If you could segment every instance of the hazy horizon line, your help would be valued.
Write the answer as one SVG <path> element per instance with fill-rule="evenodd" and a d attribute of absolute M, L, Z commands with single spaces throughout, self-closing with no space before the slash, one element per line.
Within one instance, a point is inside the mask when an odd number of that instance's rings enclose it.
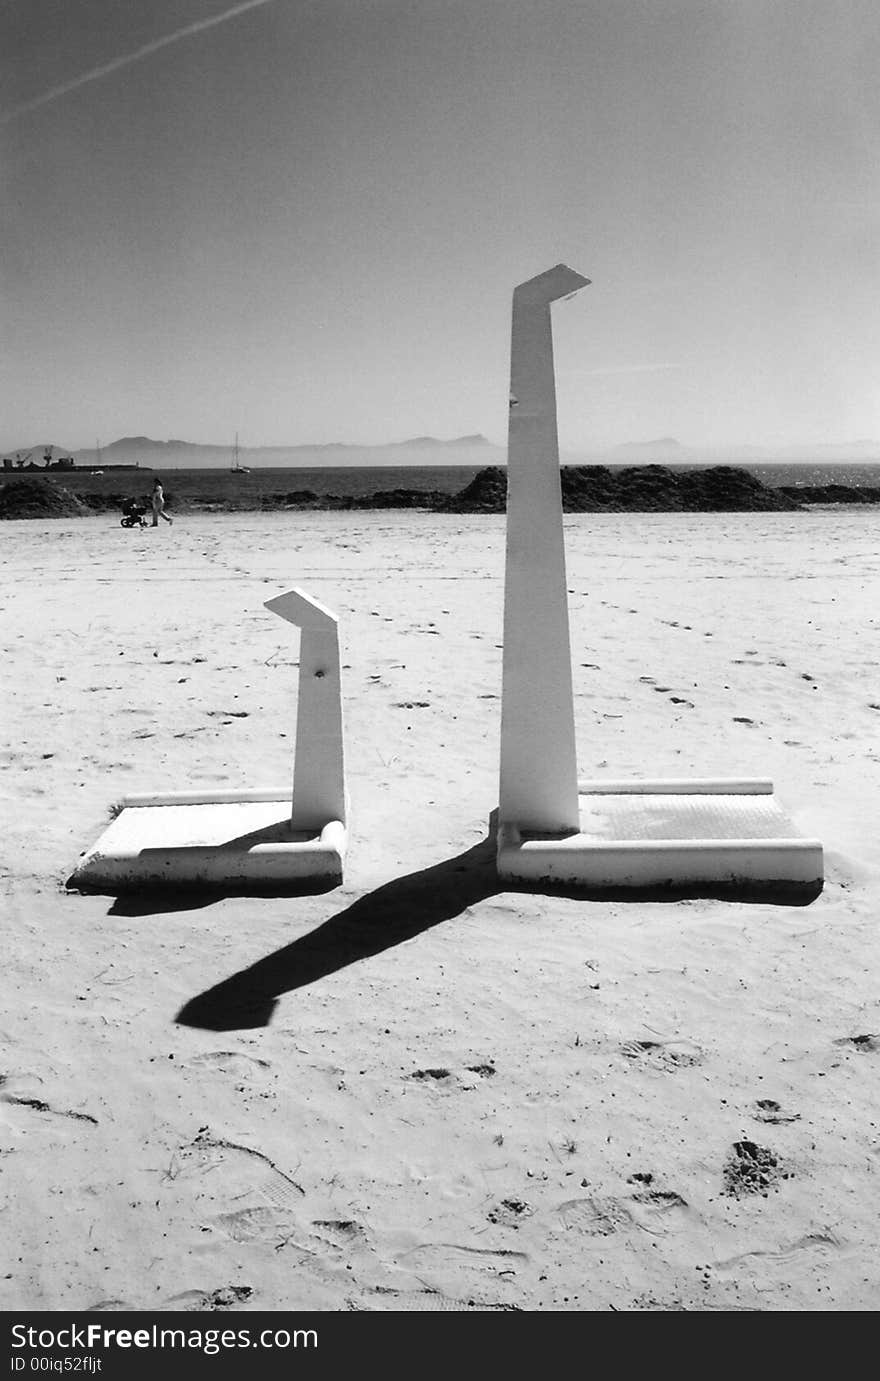
<path fill-rule="evenodd" d="M 560 442 L 560 453 L 567 455 L 589 455 L 618 451 L 636 452 L 663 451 L 669 453 L 759 452 L 774 454 L 817 451 L 876 450 L 880 459 L 880 439 L 861 437 L 842 440 L 813 439 L 788 441 L 682 441 L 676 437 L 664 436 L 644 440 Z M 485 446 L 498 451 L 506 450 L 507 442 L 495 440 L 478 431 L 449 437 L 440 437 L 423 433 L 398 440 L 372 441 L 351 441 L 345 440 L 247 443 L 237 440 L 238 451 L 252 454 L 260 451 L 397 450 L 413 446 L 445 448 Z M 161 439 L 143 434 L 128 433 L 109 442 L 67 447 L 54 442 L 32 442 L 2 448 L 2 456 L 13 459 L 24 453 L 32 460 L 39 460 L 46 449 L 72 456 L 86 454 L 97 455 L 125 443 L 139 443 L 145 450 L 149 445 L 159 448 L 188 447 L 232 453 L 235 443 L 228 441 L 193 441 L 180 437 Z"/>

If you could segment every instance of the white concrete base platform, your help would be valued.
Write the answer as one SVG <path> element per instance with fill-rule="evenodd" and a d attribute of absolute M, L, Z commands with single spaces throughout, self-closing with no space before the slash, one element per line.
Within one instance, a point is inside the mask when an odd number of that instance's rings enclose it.
<path fill-rule="evenodd" d="M 599 889 L 637 890 L 715 886 L 730 890 L 752 885 L 820 891 L 823 880 L 823 851 L 820 841 L 799 836 L 774 795 L 772 782 L 765 780 L 668 780 L 579 783 L 580 829 L 576 832 L 553 835 L 532 833 L 502 820 L 498 830 L 497 867 L 501 879 Z"/>
<path fill-rule="evenodd" d="M 67 885 L 73 889 L 118 891 L 139 887 L 174 887 L 271 888 L 324 883 L 330 887 L 341 881 L 347 840 L 345 824 L 339 820 L 328 821 L 322 828 L 304 831 L 291 829 L 290 788 L 126 797 L 118 805 L 119 812 L 92 848 L 83 854 Z"/>

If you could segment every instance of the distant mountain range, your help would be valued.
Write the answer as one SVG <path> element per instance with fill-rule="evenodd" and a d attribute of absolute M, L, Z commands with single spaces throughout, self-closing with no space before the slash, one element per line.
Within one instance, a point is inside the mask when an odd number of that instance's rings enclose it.
<path fill-rule="evenodd" d="M 250 447 L 239 445 L 238 462 L 245 467 L 307 467 L 449 465 L 484 465 L 497 462 L 503 452 L 481 435 L 475 434 L 447 440 L 424 436 L 378 445 L 361 445 L 346 443 L 300 444 L 289 446 Z M 132 465 L 159 470 L 175 468 L 232 468 L 234 447 L 190 442 L 176 439 L 161 442 L 141 436 L 122 438 L 98 450 L 86 449 L 73 452 L 78 465 Z"/>
<path fill-rule="evenodd" d="M 260 447 L 239 446 L 238 463 L 246 468 L 335 467 L 489 466 L 506 464 L 506 447 L 493 443 L 480 433 L 446 439 L 424 436 L 377 445 L 361 445 L 341 442 Z M 860 439 L 843 443 L 819 443 L 780 447 L 749 445 L 691 447 L 672 437 L 666 436 L 645 441 L 632 441 L 617 445 L 563 450 L 560 457 L 564 464 L 646 465 L 651 463 L 689 465 L 797 463 L 880 463 L 880 440 Z M 11 458 L 29 456 L 31 463 L 42 467 L 46 453 L 51 451 L 53 462 L 72 455 L 79 467 L 130 465 L 157 471 L 180 468 L 233 468 L 233 447 L 173 439 L 162 441 L 143 436 L 123 437 L 103 447 L 71 451 L 55 444 L 39 444 L 4 453 Z"/>
<path fill-rule="evenodd" d="M 664 437 L 653 440 L 623 443 L 601 452 L 609 463 L 643 464 L 648 463 L 678 464 L 783 463 L 810 462 L 826 464 L 835 462 L 868 463 L 880 460 L 880 440 L 862 438 L 848 442 L 832 443 L 819 442 L 780 446 L 737 444 L 691 447 L 672 437 Z M 578 457 L 586 456 L 589 452 L 577 452 Z"/>

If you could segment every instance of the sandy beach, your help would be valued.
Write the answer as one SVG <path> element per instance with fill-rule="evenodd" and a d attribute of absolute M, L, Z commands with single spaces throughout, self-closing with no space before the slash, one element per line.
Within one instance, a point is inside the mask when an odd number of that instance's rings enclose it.
<path fill-rule="evenodd" d="M 874 1310 L 880 1288 L 877 1236 L 880 905 L 880 600 L 875 511 L 832 508 L 806 512 L 572 515 L 565 519 L 580 770 L 587 776 L 768 775 L 801 833 L 824 841 L 826 888 L 811 905 L 596 901 L 502 890 L 494 876 L 487 824 L 498 795 L 504 516 L 381 512 L 180 516 L 170 528 L 124 531 L 113 518 L 3 524 L 5 1009 L 0 1024 L 0 1160 L 4 1243 L 0 1306 L 6 1310 Z M 262 604 L 297 584 L 340 614 L 351 836 L 344 886 L 309 897 L 120 897 L 70 893 L 64 883 L 124 793 L 290 783 L 295 728 L 297 636 Z"/>

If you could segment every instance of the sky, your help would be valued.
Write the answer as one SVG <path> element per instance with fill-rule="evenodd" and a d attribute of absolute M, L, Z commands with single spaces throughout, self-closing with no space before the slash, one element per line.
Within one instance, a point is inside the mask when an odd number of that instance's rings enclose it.
<path fill-rule="evenodd" d="M 130 435 L 251 446 L 342 442 L 376 444 L 422 435 L 506 438 L 511 296 L 514 285 L 561 261 L 587 276 L 592 285 L 553 309 L 560 445 L 571 450 L 672 436 L 689 446 L 792 446 L 880 437 L 880 7 L 875 0 L 248 0 L 6 0 L 0 11 L 0 449 L 50 443 L 73 449 Z"/>

